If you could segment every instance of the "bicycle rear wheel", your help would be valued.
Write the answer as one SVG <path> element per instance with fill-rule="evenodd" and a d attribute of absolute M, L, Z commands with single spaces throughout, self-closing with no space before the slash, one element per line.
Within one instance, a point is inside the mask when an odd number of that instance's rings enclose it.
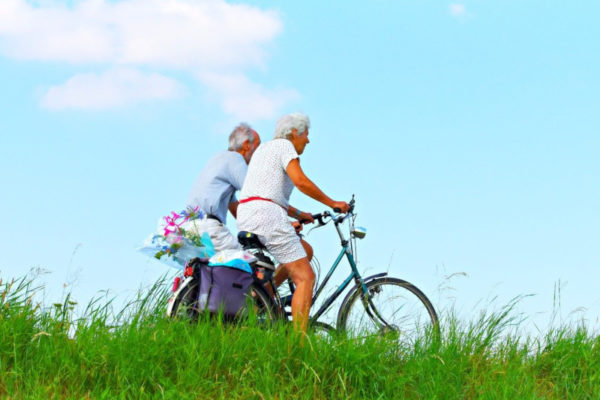
<path fill-rule="evenodd" d="M 252 283 L 247 298 L 246 304 L 238 312 L 234 318 L 225 318 L 229 320 L 242 321 L 250 319 L 260 323 L 265 323 L 275 320 L 278 316 L 276 312 L 271 299 L 263 287 L 257 283 Z M 198 306 L 198 281 L 192 281 L 189 285 L 182 290 L 173 300 L 173 306 L 167 316 L 174 319 L 189 319 L 193 322 L 197 321 L 200 314 L 203 310 L 200 310 Z"/>
<path fill-rule="evenodd" d="M 237 313 L 236 318 L 237 321 L 246 321 L 260 325 L 268 325 L 280 317 L 272 299 L 264 287 L 256 282 L 254 282 L 251 286 L 245 306 Z"/>
<path fill-rule="evenodd" d="M 198 282 L 194 280 L 191 282 L 182 290 L 172 298 L 173 305 L 167 313 L 167 317 L 175 319 L 189 319 L 194 322 L 197 321 L 199 313 L 198 304 Z"/>
<path fill-rule="evenodd" d="M 428 333 L 439 334 L 438 317 L 432 304 L 422 291 L 410 283 L 400 279 L 387 277 L 372 280 L 366 283 L 369 296 L 363 296 L 363 287 L 357 287 L 344 301 L 340 309 L 337 326 L 341 329 L 356 337 L 375 335 L 391 335 L 397 338 L 399 342 L 411 345 Z"/>

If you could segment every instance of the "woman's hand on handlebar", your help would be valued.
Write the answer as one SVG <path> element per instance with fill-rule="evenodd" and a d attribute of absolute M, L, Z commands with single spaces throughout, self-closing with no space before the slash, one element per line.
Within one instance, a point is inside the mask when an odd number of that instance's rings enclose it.
<path fill-rule="evenodd" d="M 304 224 L 313 223 L 315 219 L 314 218 L 311 213 L 303 212 L 302 212 L 298 215 L 297 219 L 300 223 Z"/>
<path fill-rule="evenodd" d="M 341 201 L 334 201 L 331 208 L 336 212 L 339 213 L 346 213 L 350 210 L 350 206 L 347 202 Z"/>

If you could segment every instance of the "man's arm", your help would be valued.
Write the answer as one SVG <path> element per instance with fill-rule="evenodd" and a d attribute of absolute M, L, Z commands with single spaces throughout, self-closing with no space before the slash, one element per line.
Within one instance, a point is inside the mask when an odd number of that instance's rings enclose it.
<path fill-rule="evenodd" d="M 230 212 L 236 220 L 237 218 L 237 209 L 239 202 L 237 201 L 233 201 L 235 202 L 230 203 L 228 207 Z"/>
<path fill-rule="evenodd" d="M 237 163 L 229 163 L 229 182 L 236 191 L 241 190 L 247 171 L 247 164 L 236 159 Z M 237 208 L 239 203 L 236 196 L 235 197 L 235 191 L 232 195 L 231 201 L 228 206 L 228 209 L 235 219 L 237 219 Z"/>

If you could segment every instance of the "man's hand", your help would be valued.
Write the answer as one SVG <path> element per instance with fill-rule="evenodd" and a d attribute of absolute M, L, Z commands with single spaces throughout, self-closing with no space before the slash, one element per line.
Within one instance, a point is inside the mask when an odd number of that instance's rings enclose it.
<path fill-rule="evenodd" d="M 334 201 L 331 206 L 331 208 L 335 210 L 337 209 L 341 210 L 338 212 L 344 213 L 348 212 L 350 208 L 349 204 L 343 201 Z"/>

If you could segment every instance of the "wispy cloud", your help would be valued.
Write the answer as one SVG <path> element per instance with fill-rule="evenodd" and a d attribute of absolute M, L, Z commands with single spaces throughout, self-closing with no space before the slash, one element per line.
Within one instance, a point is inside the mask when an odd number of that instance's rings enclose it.
<path fill-rule="evenodd" d="M 93 74 L 78 74 L 71 78 L 63 85 L 51 87 L 46 93 L 42 100 L 42 105 L 46 108 L 54 110 L 73 109 L 83 109 L 100 110 L 124 106 L 150 100 L 163 100 L 177 97 L 181 94 L 182 89 L 178 82 L 174 80 L 155 73 L 144 74 L 136 70 L 119 68 L 110 70 L 101 75 Z"/>
<path fill-rule="evenodd" d="M 466 6 L 463 4 L 457 3 L 453 3 L 455 4 L 450 4 L 449 9 L 450 14 L 454 17 L 462 17 L 466 15 L 467 13 Z"/>
<path fill-rule="evenodd" d="M 249 80 L 248 78 L 241 74 L 204 73 L 198 77 L 211 89 L 224 109 L 229 113 L 236 116 L 240 119 L 263 118 L 265 119 L 275 115 L 280 105 L 298 99 L 299 95 L 295 90 L 289 89 L 267 89 Z"/>
<path fill-rule="evenodd" d="M 166 71 L 184 71 L 196 76 L 207 76 L 225 70 L 234 75 L 244 76 L 248 68 L 264 68 L 267 58 L 267 48 L 282 30 L 282 23 L 278 13 L 240 4 L 230 4 L 222 0 L 123 0 L 116 2 L 108 0 L 79 0 L 69 7 L 64 1 L 46 0 L 35 6 L 25 0 L 0 0 L 0 54 L 19 60 L 50 61 L 80 66 L 83 70 L 93 65 L 95 70 L 100 66 L 110 69 L 122 67 L 152 69 Z M 231 87 L 226 81 L 220 87 L 216 80 L 209 81 L 211 90 L 220 92 L 225 104 L 233 103 Z M 264 88 L 257 83 L 250 82 L 256 90 L 269 98 L 275 104 L 281 104 L 287 96 L 279 96 L 277 91 Z M 77 75 L 55 90 L 72 87 L 84 76 L 89 80 L 90 75 Z M 95 78 L 106 80 L 116 75 L 111 72 Z M 82 97 L 81 104 L 94 104 L 93 100 L 86 103 Z M 133 95 L 126 98 L 137 99 L 140 95 Z M 226 107 L 226 110 L 237 110 L 237 107 Z M 50 91 L 45 98 L 54 98 Z M 124 82 L 112 82 L 117 86 Z"/>

